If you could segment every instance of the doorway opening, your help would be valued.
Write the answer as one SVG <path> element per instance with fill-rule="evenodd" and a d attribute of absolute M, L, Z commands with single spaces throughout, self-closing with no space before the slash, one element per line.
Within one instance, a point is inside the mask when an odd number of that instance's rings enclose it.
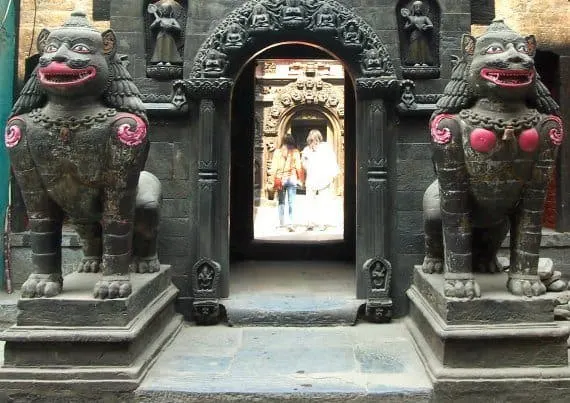
<path fill-rule="evenodd" d="M 355 96 L 353 83 L 341 63 L 322 50 L 304 44 L 284 44 L 267 50 L 245 65 L 234 86 L 231 108 L 231 189 L 230 212 L 230 260 L 232 264 L 242 261 L 322 260 L 355 263 L 355 148 Z M 308 215 L 315 211 L 303 178 L 296 183 L 292 213 L 289 217 L 289 205 L 285 199 L 285 222 L 280 222 L 279 205 L 279 193 L 274 190 L 274 156 L 280 149 L 285 137 L 291 136 L 299 156 L 303 158 L 308 132 L 317 129 L 322 135 L 322 141 L 331 151 L 338 169 L 330 186 L 330 198 L 325 203 L 327 211 L 320 210 L 329 222 L 317 228 L 311 227 Z M 300 161 L 303 172 L 305 176 L 307 167 Z"/>

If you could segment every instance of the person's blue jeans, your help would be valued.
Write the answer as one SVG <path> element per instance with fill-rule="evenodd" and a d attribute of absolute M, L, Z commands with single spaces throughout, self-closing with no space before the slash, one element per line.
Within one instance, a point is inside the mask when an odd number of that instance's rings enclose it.
<path fill-rule="evenodd" d="M 279 222 L 281 226 L 285 226 L 285 204 L 287 198 L 288 214 L 288 225 L 293 225 L 293 218 L 294 204 L 297 188 L 296 184 L 293 184 L 289 182 L 285 182 L 282 189 L 278 193 L 278 206 Z"/>

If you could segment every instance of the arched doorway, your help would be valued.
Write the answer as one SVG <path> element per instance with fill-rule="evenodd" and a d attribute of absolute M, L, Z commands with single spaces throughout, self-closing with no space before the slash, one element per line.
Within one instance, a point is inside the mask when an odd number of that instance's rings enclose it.
<path fill-rule="evenodd" d="M 243 139 L 253 138 L 255 131 L 255 120 L 252 113 L 246 124 L 236 125 L 235 115 L 252 102 L 252 91 L 241 91 L 251 87 L 251 78 L 252 60 L 274 48 L 289 45 L 304 49 L 318 49 L 342 62 L 349 78 L 344 94 L 353 93 L 353 104 L 344 119 L 353 121 L 353 160 L 346 166 L 353 170 L 346 173 L 345 184 L 351 181 L 354 189 L 347 201 L 354 221 L 345 228 L 344 246 L 352 242 L 351 250 L 356 280 L 354 294 L 357 299 L 386 298 L 394 252 L 391 247 L 394 234 L 392 209 L 395 167 L 395 138 L 392 111 L 399 92 L 399 83 L 386 48 L 373 29 L 350 9 L 335 1 L 316 0 L 300 4 L 264 0 L 247 2 L 230 13 L 206 40 L 196 54 L 193 64 L 186 71 L 188 78 L 176 84 L 174 88 L 182 88 L 189 102 L 191 146 L 192 150 L 190 177 L 196 191 L 191 201 L 190 216 L 192 242 L 189 267 L 195 310 L 198 316 L 208 315 L 218 310 L 219 298 L 228 298 L 231 266 L 230 239 L 250 239 L 251 226 L 240 226 L 241 235 L 230 234 L 231 207 L 232 194 L 237 201 L 241 191 L 236 175 L 242 167 L 232 156 L 242 156 L 249 167 L 244 180 L 253 188 L 253 151 L 243 154 L 231 152 L 239 130 L 243 133 Z M 243 200 L 248 210 L 252 210 L 253 198 L 249 195 Z M 337 253 L 343 248 L 333 248 L 330 253 Z M 199 281 L 200 276 L 207 276 L 209 281 Z M 373 276 L 384 276 L 381 282 Z M 372 270 L 379 266 L 386 270 Z"/>

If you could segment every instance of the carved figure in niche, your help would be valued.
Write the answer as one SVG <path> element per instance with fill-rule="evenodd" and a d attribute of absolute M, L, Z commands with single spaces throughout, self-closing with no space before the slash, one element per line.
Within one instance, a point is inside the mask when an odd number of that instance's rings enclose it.
<path fill-rule="evenodd" d="M 198 287 L 199 290 L 207 290 L 212 289 L 214 278 L 214 273 L 215 275 L 214 269 L 205 264 L 201 266 L 201 267 L 197 277 Z"/>
<path fill-rule="evenodd" d="M 429 273 L 444 270 L 445 295 L 449 297 L 471 298 L 480 296 L 480 289 L 473 276 L 473 269 L 494 272 L 502 269 L 495 256 L 508 231 L 511 237 L 509 270 L 507 288 L 513 295 L 532 296 L 543 294 L 546 290 L 537 273 L 541 233 L 541 219 L 546 191 L 563 137 L 563 127 L 558 107 L 537 75 L 533 59 L 536 47 L 535 36 L 523 37 L 509 29 L 502 21 L 494 21 L 485 34 L 476 39 L 469 35 L 464 35 L 462 41 L 463 57 L 454 67 L 452 75 L 430 123 L 434 150 L 434 160 L 438 180 L 427 189 L 424 198 L 426 249 L 423 270 Z"/>
<path fill-rule="evenodd" d="M 254 5 L 250 19 L 250 24 L 251 28 L 255 31 L 266 31 L 270 29 L 270 20 L 271 22 L 270 16 L 263 4 L 259 4 Z"/>
<path fill-rule="evenodd" d="M 325 3 L 314 15 L 315 26 L 317 30 L 321 31 L 326 30 L 324 31 L 336 30 L 337 18 L 332 8 L 329 4 Z"/>
<path fill-rule="evenodd" d="M 427 15 L 425 15 L 425 7 L 422 1 L 417 0 L 412 3 L 411 11 L 406 8 L 401 9 L 401 14 L 406 20 L 404 28 L 408 33 L 408 38 L 409 42 L 407 52 L 404 58 L 404 64 L 414 66 L 431 66 L 434 64 L 432 54 L 430 47 L 430 39 L 433 29 L 433 24 Z"/>
<path fill-rule="evenodd" d="M 151 59 L 151 64 L 163 65 L 182 64 L 182 59 L 177 46 L 177 42 L 182 32 L 182 28 L 179 19 L 185 15 L 183 7 L 176 0 L 159 0 L 158 2 L 149 4 L 147 10 L 149 14 L 154 14 L 155 20 L 150 24 L 150 29 L 157 32 L 154 50 Z"/>
<path fill-rule="evenodd" d="M 345 46 L 361 46 L 361 34 L 358 28 L 356 21 L 350 19 L 345 25 L 342 30 L 342 39 Z"/>
<path fill-rule="evenodd" d="M 375 48 L 372 48 L 365 51 L 363 57 L 362 66 L 363 74 L 367 76 L 375 76 L 383 74 L 384 72 L 382 56 L 380 50 Z"/>
<path fill-rule="evenodd" d="M 229 26 L 228 30 L 225 35 L 224 48 L 229 49 L 238 49 L 242 47 L 245 41 L 245 32 L 239 24 L 234 22 Z"/>
<path fill-rule="evenodd" d="M 402 89 L 402 93 L 400 98 L 401 102 L 398 105 L 398 109 L 402 111 L 406 111 L 410 110 L 417 109 L 416 99 L 413 91 L 415 87 L 415 83 L 411 80 L 403 80 L 401 84 Z"/>
<path fill-rule="evenodd" d="M 52 31 L 42 30 L 38 39 L 39 64 L 15 104 L 6 128 L 5 143 L 9 151 L 13 171 L 25 201 L 30 224 L 33 270 L 20 291 L 23 298 L 51 297 L 61 293 L 63 282 L 61 267 L 61 236 L 64 217 L 68 216 L 82 239 L 84 256 L 78 267 L 78 271 L 103 273 L 102 279 L 95 284 L 94 295 L 98 298 L 127 297 L 131 292 L 129 269 L 141 272 L 159 271 L 156 243 L 160 197 L 160 181 L 148 172 L 141 172 L 148 154 L 147 121 L 140 94 L 116 53 L 116 39 L 113 31 L 98 32 L 90 25 L 82 12 L 74 12 L 63 26 Z"/>
<path fill-rule="evenodd" d="M 305 25 L 305 10 L 302 5 L 300 0 L 285 0 L 285 4 L 282 9 L 282 22 L 284 26 L 293 28 Z"/>
<path fill-rule="evenodd" d="M 371 279 L 373 288 L 377 289 L 381 289 L 385 288 L 386 284 L 386 275 L 387 269 L 382 263 L 377 261 L 373 265 L 370 272 Z"/>
<path fill-rule="evenodd" d="M 228 63 L 226 54 L 217 50 L 212 48 L 213 49 L 209 49 L 203 62 L 204 74 L 207 77 L 219 77 L 224 73 Z"/>

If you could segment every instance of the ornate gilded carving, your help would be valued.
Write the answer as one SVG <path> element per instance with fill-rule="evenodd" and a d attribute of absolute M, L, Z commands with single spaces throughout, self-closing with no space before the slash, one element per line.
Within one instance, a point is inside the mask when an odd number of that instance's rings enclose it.
<path fill-rule="evenodd" d="M 310 1 L 292 0 L 258 0 L 247 2 L 230 13 L 226 18 L 210 36 L 196 54 L 191 72 L 193 78 L 211 77 L 221 77 L 229 71 L 229 54 L 253 45 L 260 33 L 271 31 L 277 33 L 287 29 L 305 30 L 324 34 L 326 39 L 339 42 L 350 54 L 350 60 L 361 60 L 361 66 L 354 66 L 362 69 L 362 74 L 375 77 L 382 76 L 394 76 L 394 69 L 385 47 L 373 29 L 363 20 L 353 14 L 352 10 L 333 0 L 314 0 Z M 238 70 L 235 65 L 232 70 Z"/>

